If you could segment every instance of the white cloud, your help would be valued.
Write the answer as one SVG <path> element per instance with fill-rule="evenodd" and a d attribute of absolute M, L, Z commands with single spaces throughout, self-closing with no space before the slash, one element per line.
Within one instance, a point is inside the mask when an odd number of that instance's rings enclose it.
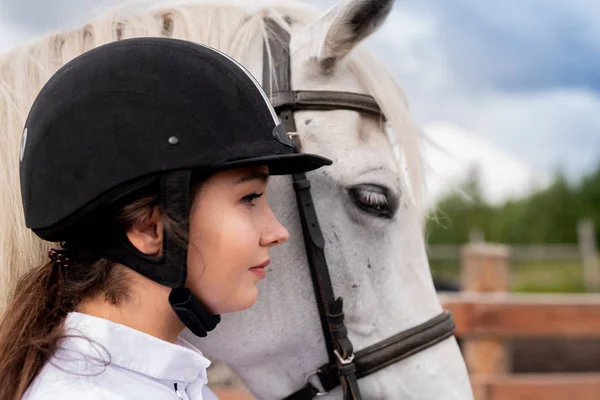
<path fill-rule="evenodd" d="M 590 90 L 556 89 L 529 93 L 514 93 L 510 94 L 492 93 L 476 99 L 477 105 L 472 112 L 461 118 L 465 126 L 498 143 L 515 155 L 527 160 L 539 168 L 552 169 L 559 166 L 565 169 L 568 174 L 575 177 L 583 171 L 593 169 L 600 158 L 600 96 Z"/>
<path fill-rule="evenodd" d="M 5 52 L 14 47 L 18 45 L 26 36 L 24 32 L 13 26 L 0 22 L 0 54 Z"/>
<path fill-rule="evenodd" d="M 429 168 L 427 176 L 427 183 L 429 194 L 429 205 L 433 204 L 441 195 L 456 189 L 457 185 L 465 179 L 469 169 L 475 167 L 479 170 L 483 195 L 486 200 L 496 204 L 511 198 L 523 196 L 535 189 L 545 186 L 549 181 L 549 176 L 546 172 L 538 170 L 479 136 L 448 123 L 433 123 L 425 126 L 424 131 L 434 145 L 428 145 L 425 149 L 425 157 Z"/>

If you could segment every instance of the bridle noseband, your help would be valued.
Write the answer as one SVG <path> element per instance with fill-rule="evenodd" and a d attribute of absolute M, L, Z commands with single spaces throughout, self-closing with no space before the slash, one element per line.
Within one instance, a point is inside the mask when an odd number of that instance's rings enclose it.
<path fill-rule="evenodd" d="M 456 328 L 451 313 L 446 311 L 417 326 L 354 353 L 344 322 L 343 301 L 341 297 L 335 298 L 324 252 L 325 243 L 310 191 L 310 182 L 304 173 L 293 174 L 293 183 L 302 226 L 304 241 L 327 350 L 330 361 L 307 376 L 305 387 L 288 396 L 284 400 L 305 400 L 326 394 L 341 384 L 345 400 L 357 400 L 361 398 L 357 380 L 430 347 L 453 335 Z M 290 34 L 272 20 L 267 18 L 268 40 L 264 45 L 263 84 L 290 138 L 296 152 L 301 151 L 294 118 L 294 110 L 325 110 L 348 109 L 377 116 L 383 118 L 381 110 L 374 98 L 368 95 L 354 93 L 330 91 L 291 91 L 291 64 L 289 48 Z M 276 91 L 272 91 L 268 48 L 270 48 L 274 63 L 274 80 Z M 313 377 L 317 377 L 323 390 L 319 391 L 310 381 Z"/>

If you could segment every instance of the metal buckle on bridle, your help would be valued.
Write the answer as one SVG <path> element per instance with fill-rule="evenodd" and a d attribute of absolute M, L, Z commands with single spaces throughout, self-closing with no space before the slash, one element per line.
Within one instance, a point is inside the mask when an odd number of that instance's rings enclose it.
<path fill-rule="evenodd" d="M 301 142 L 299 133 L 294 131 L 291 131 L 286 133 L 290 141 L 295 144 L 296 147 L 298 152 L 301 152 L 302 150 L 302 144 Z"/>
<path fill-rule="evenodd" d="M 339 353 L 337 349 L 335 351 L 334 349 L 334 353 L 340 362 L 341 364 L 346 365 L 352 363 L 355 357 L 354 353 L 352 353 L 349 357 L 345 358 L 342 357 Z"/>
<path fill-rule="evenodd" d="M 320 390 L 314 395 L 318 397 L 326 395 L 330 393 L 329 391 L 321 391 L 322 387 L 319 381 L 318 389 L 310 380 L 313 376 L 318 376 L 318 374 L 322 371 L 319 369 L 317 369 L 306 376 L 305 381 L 305 383 L 309 384 L 316 388 L 318 390 Z"/>

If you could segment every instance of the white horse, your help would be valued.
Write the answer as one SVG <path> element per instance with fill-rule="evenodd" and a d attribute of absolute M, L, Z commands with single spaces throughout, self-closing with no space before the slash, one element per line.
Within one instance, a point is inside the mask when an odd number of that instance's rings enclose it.
<path fill-rule="evenodd" d="M 191 1 L 187 4 L 169 5 L 151 9 L 138 4 L 104 14 L 77 30 L 56 33 L 17 48 L 0 59 L 0 124 L 3 144 L 0 148 L 0 210 L 0 239 L 2 306 L 15 282 L 25 269 L 41 264 L 48 247 L 24 228 L 18 181 L 18 149 L 23 120 L 36 93 L 58 67 L 88 49 L 110 41 L 137 36 L 166 36 L 200 42 L 219 49 L 244 64 L 258 78 L 262 77 L 264 40 L 267 36 L 265 17 L 270 17 L 290 32 L 292 88 L 296 90 L 335 90 L 369 94 L 375 98 L 389 121 L 385 124 L 375 118 L 347 110 L 295 112 L 295 120 L 304 149 L 334 159 L 334 165 L 309 174 L 315 204 L 326 241 L 326 254 L 336 295 L 345 298 L 345 315 L 350 338 L 356 351 L 426 321 L 442 310 L 433 285 L 424 244 L 420 196 L 423 180 L 418 129 L 412 123 L 402 91 L 389 73 L 359 43 L 385 21 L 393 0 L 357 0 L 341 3 L 323 14 L 309 6 L 286 1 Z M 261 283 L 259 301 L 248 311 L 223 316 L 223 322 L 206 339 L 190 338 L 205 354 L 228 363 L 258 399 L 280 399 L 303 387 L 306 375 L 328 360 L 308 267 L 294 194 L 289 177 L 273 179 L 268 196 L 277 216 L 292 234 L 288 244 L 274 249 L 267 278 Z M 454 337 L 358 381 L 364 399 L 473 399 L 464 362 Z M 342 398 L 339 387 L 323 399 Z M 400 152 L 395 152 L 391 142 L 396 142 Z"/>

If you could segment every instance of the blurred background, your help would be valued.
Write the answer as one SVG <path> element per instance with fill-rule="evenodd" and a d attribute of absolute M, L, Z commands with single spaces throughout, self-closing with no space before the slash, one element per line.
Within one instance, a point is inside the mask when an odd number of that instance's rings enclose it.
<path fill-rule="evenodd" d="M 427 237 L 432 273 L 441 292 L 467 290 L 515 293 L 586 293 L 590 295 L 600 292 L 600 266 L 598 255 L 600 220 L 600 2 L 594 0 L 549 1 L 543 0 L 398 0 L 386 24 L 367 41 L 375 53 L 385 61 L 407 93 L 412 112 L 428 139 L 426 150 L 428 166 L 428 210 Z M 508 333 L 502 341 L 492 339 L 482 356 L 496 361 L 487 372 L 600 372 L 600 323 L 589 320 L 595 311 L 576 321 L 574 315 L 588 304 L 600 305 L 597 297 L 588 297 L 565 312 L 568 318 L 563 320 L 546 309 L 537 311 L 546 316 L 542 323 L 572 328 L 558 329 L 556 334 L 539 328 L 542 338 L 534 338 L 530 330 L 521 340 Z M 117 1 L 77 0 L 0 0 L 0 53 L 44 32 L 77 26 L 89 19 L 95 9 L 121 3 Z M 492 261 L 470 260 L 465 248 L 492 249 Z M 478 286 L 466 269 L 488 270 L 488 282 Z M 336 0 L 306 0 L 324 10 Z M 558 297 L 547 304 L 571 304 L 573 297 Z M 591 385 L 600 382 L 594 374 Z M 575 386 L 589 384 L 584 380 Z"/>

